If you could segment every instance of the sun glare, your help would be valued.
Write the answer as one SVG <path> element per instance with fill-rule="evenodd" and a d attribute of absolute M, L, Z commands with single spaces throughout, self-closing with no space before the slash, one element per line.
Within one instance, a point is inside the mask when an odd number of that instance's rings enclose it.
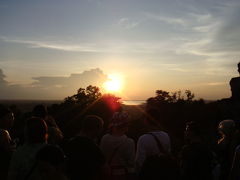
<path fill-rule="evenodd" d="M 122 90 L 123 86 L 122 78 L 118 75 L 114 74 L 110 74 L 109 76 L 108 74 L 108 80 L 103 84 L 104 88 L 107 92 L 120 92 Z"/>

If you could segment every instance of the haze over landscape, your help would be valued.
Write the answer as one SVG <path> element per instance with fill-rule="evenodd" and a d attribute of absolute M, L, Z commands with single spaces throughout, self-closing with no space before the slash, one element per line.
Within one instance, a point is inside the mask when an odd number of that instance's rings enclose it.
<path fill-rule="evenodd" d="M 67 96 L 74 94 L 79 87 L 85 88 L 89 85 L 95 85 L 99 87 L 105 92 L 113 92 L 125 99 L 134 100 L 143 100 L 155 95 L 155 90 L 160 89 L 172 92 L 173 91 L 189 89 L 199 98 L 212 100 L 230 97 L 229 79 L 238 75 L 236 66 L 239 61 L 240 50 L 240 0 L 174 0 L 168 1 L 158 0 L 94 0 L 78 1 L 52 0 L 32 1 L 28 0 L 16 1 L 1 0 L 0 5 L 0 20 L 1 24 L 0 35 L 0 99 L 62 99 Z M 103 88 L 105 83 L 112 80 L 112 74 L 118 77 L 116 82 L 107 84 L 114 87 Z"/>

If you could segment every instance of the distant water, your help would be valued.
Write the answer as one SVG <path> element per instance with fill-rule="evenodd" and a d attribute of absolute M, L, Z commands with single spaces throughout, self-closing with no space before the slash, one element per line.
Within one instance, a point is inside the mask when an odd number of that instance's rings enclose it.
<path fill-rule="evenodd" d="M 144 100 L 123 100 L 123 104 L 128 105 L 138 105 L 146 103 L 146 101 Z"/>

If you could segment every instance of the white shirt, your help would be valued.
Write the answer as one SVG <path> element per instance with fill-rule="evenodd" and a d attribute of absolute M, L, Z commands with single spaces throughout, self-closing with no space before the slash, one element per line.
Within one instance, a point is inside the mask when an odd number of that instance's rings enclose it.
<path fill-rule="evenodd" d="M 140 172 L 139 171 L 141 168 L 146 157 L 151 156 L 149 155 L 160 154 L 164 152 L 159 152 L 159 148 L 157 143 L 155 139 L 152 135 L 148 134 L 143 134 L 145 135 L 140 136 L 137 143 L 137 148 L 135 164 L 136 172 Z M 171 149 L 171 144 L 170 139 L 167 133 L 162 131 L 157 131 L 153 132 L 150 133 L 152 133 L 156 136 L 162 145 L 163 148 L 170 153 Z"/>
<path fill-rule="evenodd" d="M 105 156 L 107 160 L 107 161 L 111 161 L 110 163 L 113 165 L 121 165 L 126 167 L 130 172 L 133 171 L 135 155 L 135 144 L 133 139 L 129 138 L 125 135 L 119 136 L 114 136 L 110 134 L 107 134 L 102 137 L 100 145 L 100 148 Z M 117 151 L 114 153 L 115 150 L 117 147 Z M 112 156 L 113 152 L 114 154 L 114 157 L 112 157 Z"/>

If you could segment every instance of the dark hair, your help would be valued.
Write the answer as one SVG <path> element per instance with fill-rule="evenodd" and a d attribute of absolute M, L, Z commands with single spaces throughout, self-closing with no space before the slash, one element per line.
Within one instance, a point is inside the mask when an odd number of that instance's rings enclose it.
<path fill-rule="evenodd" d="M 201 129 L 198 123 L 194 121 L 190 121 L 186 123 L 186 127 L 188 131 L 190 131 L 196 135 L 199 136 L 203 135 L 202 134 Z"/>
<path fill-rule="evenodd" d="M 54 166 L 57 166 L 64 163 L 64 161 L 65 157 L 63 152 L 62 149 L 56 146 L 52 145 L 47 145 L 45 146 L 39 150 L 37 154 L 36 155 L 36 160 L 38 161 L 42 161 L 47 162 Z"/>
<path fill-rule="evenodd" d="M 81 127 L 82 130 L 86 131 L 98 128 L 103 124 L 103 122 L 102 118 L 98 117 L 100 116 L 92 115 L 89 115 L 85 116 L 85 117 L 82 122 Z"/>
<path fill-rule="evenodd" d="M 4 129 L 9 129 L 13 124 L 12 125 L 13 121 L 12 121 L 8 118 L 4 118 L 9 114 L 13 112 L 8 108 L 2 105 L 0 105 L 0 127 Z"/>
<path fill-rule="evenodd" d="M 6 115 L 12 112 L 11 111 L 9 108 L 8 108 L 0 104 L 0 120 L 2 118 Z"/>
<path fill-rule="evenodd" d="M 33 110 L 32 113 L 32 115 L 36 117 L 45 118 L 47 115 L 48 114 L 46 106 L 45 106 L 41 104 L 37 105 L 36 105 Z"/>
<path fill-rule="evenodd" d="M 40 118 L 36 117 L 30 117 L 26 122 L 25 130 L 26 132 L 26 137 L 28 141 L 28 142 L 33 143 L 42 143 L 46 141 L 47 129 L 48 131 L 47 126 L 44 120 Z"/>

